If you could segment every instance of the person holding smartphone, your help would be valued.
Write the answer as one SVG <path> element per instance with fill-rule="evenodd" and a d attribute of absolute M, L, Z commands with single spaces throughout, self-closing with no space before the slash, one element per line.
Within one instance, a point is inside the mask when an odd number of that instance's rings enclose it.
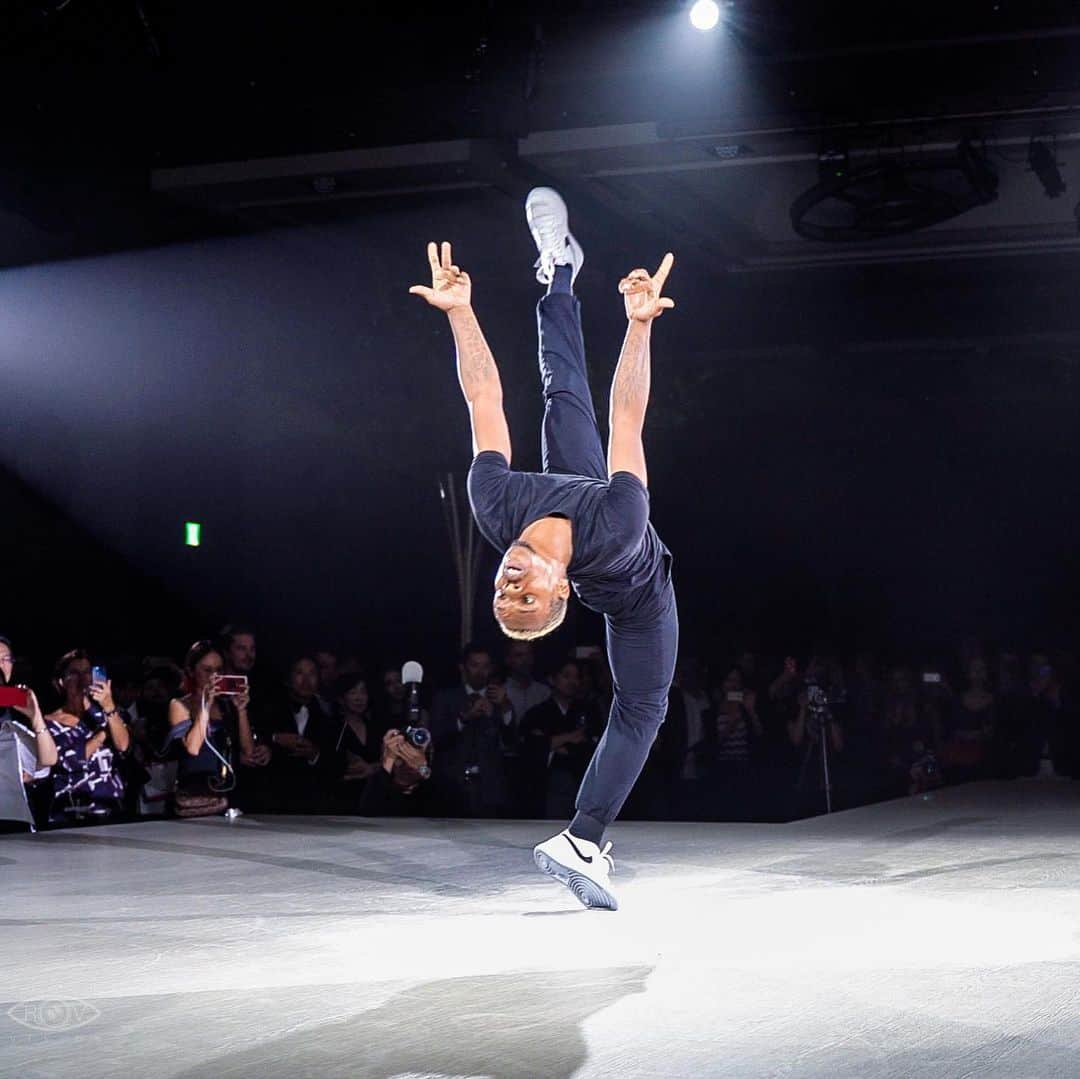
<path fill-rule="evenodd" d="M 56 744 L 59 761 L 53 769 L 53 798 L 49 818 L 54 825 L 88 820 L 114 819 L 122 813 L 125 787 L 120 760 L 130 747 L 130 734 L 112 697 L 111 684 L 103 668 L 93 667 L 86 650 L 76 649 L 64 654 L 54 665 L 54 685 L 60 697 L 60 707 L 46 717 L 46 725 Z"/>
<path fill-rule="evenodd" d="M 0 638 L 0 721 L 13 723 L 18 741 L 21 776 L 24 784 L 29 785 L 36 780 L 45 778 L 58 759 L 56 743 L 48 729 L 35 694 L 26 687 L 12 685 L 14 659 L 11 643 L 5 636 Z M 29 720 L 29 727 L 18 718 Z"/>
<path fill-rule="evenodd" d="M 182 747 L 178 762 L 175 804 L 179 816 L 199 816 L 222 812 L 229 806 L 224 789 L 231 788 L 233 779 L 221 759 L 230 760 L 233 738 L 239 742 L 242 753 L 250 754 L 254 746 L 248 715 L 248 694 L 246 678 L 242 676 L 223 676 L 224 659 L 211 640 L 202 640 L 191 646 L 184 660 L 185 695 L 169 703 L 169 726 Z"/>

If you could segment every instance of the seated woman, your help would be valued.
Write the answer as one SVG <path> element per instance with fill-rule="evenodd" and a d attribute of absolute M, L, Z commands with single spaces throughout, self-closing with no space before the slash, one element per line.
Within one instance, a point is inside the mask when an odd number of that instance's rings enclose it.
<path fill-rule="evenodd" d="M 341 769 L 332 802 L 332 811 L 340 813 L 356 813 L 365 783 L 378 768 L 381 756 L 382 738 L 372 714 L 366 681 L 362 673 L 356 672 L 338 679 L 335 689 L 335 698 L 341 721 L 341 729 L 335 744 L 335 753 Z"/>
<path fill-rule="evenodd" d="M 213 815 L 228 808 L 227 790 L 232 790 L 231 751 L 234 740 L 238 741 L 243 754 L 250 755 L 255 748 L 247 713 L 249 700 L 248 692 L 226 695 L 219 692 L 218 685 L 225 659 L 210 640 L 195 642 L 189 650 L 184 662 L 185 696 L 170 701 L 168 717 L 172 738 L 180 742 L 175 801 L 176 815 L 185 817 Z M 222 760 L 231 761 L 228 768 Z"/>
<path fill-rule="evenodd" d="M 122 814 L 125 786 L 120 761 L 131 745 L 129 732 L 112 698 L 110 681 L 93 682 L 91 662 L 86 651 L 77 648 L 60 657 L 54 668 L 54 684 L 61 701 L 59 708 L 46 717 L 46 726 L 57 746 L 58 760 L 52 772 L 53 796 L 49 819 L 54 824 L 115 818 Z"/>

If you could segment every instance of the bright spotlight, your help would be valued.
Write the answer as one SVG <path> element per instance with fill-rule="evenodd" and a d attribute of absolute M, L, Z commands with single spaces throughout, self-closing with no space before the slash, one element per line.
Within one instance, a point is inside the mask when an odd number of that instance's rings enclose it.
<path fill-rule="evenodd" d="M 720 8 L 718 3 L 713 0 L 696 0 L 689 12 L 690 22 L 698 31 L 708 31 L 716 27 L 720 17 Z"/>

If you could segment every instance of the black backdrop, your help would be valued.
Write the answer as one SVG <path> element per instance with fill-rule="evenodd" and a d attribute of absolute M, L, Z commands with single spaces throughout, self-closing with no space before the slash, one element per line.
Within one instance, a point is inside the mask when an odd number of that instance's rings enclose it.
<path fill-rule="evenodd" d="M 531 243 L 518 206 L 496 193 L 467 193 L 295 230 L 7 271 L 0 278 L 0 373 L 4 388 L 4 596 L 0 623 L 43 652 L 94 639 L 133 651 L 181 645 L 227 618 L 251 619 L 280 650 L 327 640 L 395 661 L 409 654 L 449 657 L 457 645 L 456 594 L 437 490 L 438 474 L 468 468 L 469 442 L 445 318 L 405 292 L 425 272 L 424 242 L 445 237 L 474 278 L 475 304 L 503 371 L 517 467 L 537 466 L 539 428 Z M 1045 257 L 712 277 L 678 250 L 669 290 L 679 303 L 654 334 L 654 403 L 647 432 L 654 520 L 674 553 L 685 637 L 798 651 L 815 639 L 915 648 L 975 632 L 1017 641 L 1070 638 L 1078 575 L 1072 544 L 1078 523 L 1076 414 L 1080 324 L 1074 299 L 1075 257 Z M 624 326 L 615 284 L 621 272 L 662 255 L 629 235 L 607 236 L 579 223 L 589 259 L 578 283 L 600 410 Z M 204 546 L 183 547 L 183 521 L 203 522 Z M 481 587 L 476 633 L 495 639 Z M 573 635 L 595 637 L 596 622 L 580 617 L 557 648 Z"/>

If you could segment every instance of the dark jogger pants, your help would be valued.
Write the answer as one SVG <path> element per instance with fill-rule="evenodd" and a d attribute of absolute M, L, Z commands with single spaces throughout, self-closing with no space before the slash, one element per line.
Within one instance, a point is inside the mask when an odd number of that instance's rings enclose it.
<path fill-rule="evenodd" d="M 641 772 L 666 712 L 678 645 L 678 621 L 674 593 L 669 580 L 664 590 L 642 602 L 640 612 L 614 620 L 605 616 L 608 655 L 613 678 L 614 696 L 608 723 L 584 777 L 576 802 L 578 813 L 597 823 L 599 832 L 616 817 Z M 579 300 L 568 292 L 552 292 L 538 304 L 540 352 L 539 358 L 545 407 L 542 436 L 544 472 L 590 476 L 607 480 L 607 468 L 588 384 Z"/>

